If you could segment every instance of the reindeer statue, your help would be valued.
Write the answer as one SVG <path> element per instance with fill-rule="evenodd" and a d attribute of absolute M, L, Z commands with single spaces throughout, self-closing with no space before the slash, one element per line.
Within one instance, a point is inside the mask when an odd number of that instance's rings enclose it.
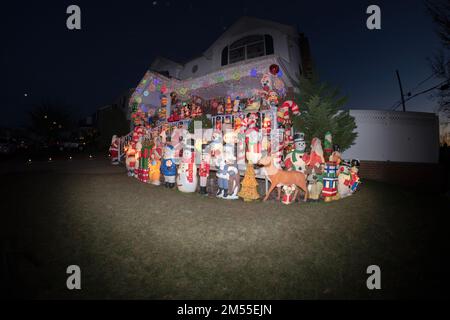
<path fill-rule="evenodd" d="M 281 194 L 281 188 L 284 184 L 290 186 L 294 184 L 305 192 L 304 201 L 306 202 L 308 197 L 308 193 L 306 181 L 306 177 L 304 173 L 296 171 L 285 171 L 278 168 L 274 165 L 274 160 L 272 156 L 265 156 L 259 160 L 258 164 L 263 166 L 265 170 L 266 175 L 271 183 L 270 188 L 262 201 L 266 201 L 271 193 L 276 186 L 278 191 L 277 200 L 280 200 Z M 293 201 L 295 201 L 298 192 L 295 193 Z"/>

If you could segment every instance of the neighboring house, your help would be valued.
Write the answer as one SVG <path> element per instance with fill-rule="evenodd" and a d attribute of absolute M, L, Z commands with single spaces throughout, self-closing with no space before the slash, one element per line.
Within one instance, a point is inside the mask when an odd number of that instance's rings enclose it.
<path fill-rule="evenodd" d="M 440 185 L 439 179 L 441 178 L 439 163 L 439 120 L 435 113 L 390 111 L 382 110 L 357 110 L 353 109 L 349 112 L 355 119 L 358 135 L 354 145 L 343 153 L 343 157 L 347 159 L 355 158 L 361 160 L 361 177 L 368 179 L 386 181 L 398 184 L 419 186 L 426 187 L 428 191 L 439 189 Z"/>
<path fill-rule="evenodd" d="M 268 72 L 268 66 L 275 64 L 280 65 L 280 76 L 286 87 L 286 94 L 292 96 L 297 87 L 301 75 L 309 75 L 312 70 L 312 62 L 308 42 L 305 36 L 299 33 L 295 27 L 274 22 L 250 17 L 242 17 L 227 30 L 198 57 L 182 64 L 163 57 L 157 57 L 152 64 L 130 99 L 130 104 L 137 103 L 143 111 L 148 112 L 159 107 L 161 91 L 168 95 L 172 92 L 176 92 L 180 98 L 197 95 L 206 99 L 230 96 L 233 100 L 238 96 L 242 98 L 252 97 L 254 88 L 259 88 L 261 75 Z"/>
<path fill-rule="evenodd" d="M 450 146 L 450 110 L 446 109 L 445 111 L 442 111 L 438 113 L 439 118 L 440 136 L 440 141 L 441 145 L 447 144 L 445 145 Z"/>

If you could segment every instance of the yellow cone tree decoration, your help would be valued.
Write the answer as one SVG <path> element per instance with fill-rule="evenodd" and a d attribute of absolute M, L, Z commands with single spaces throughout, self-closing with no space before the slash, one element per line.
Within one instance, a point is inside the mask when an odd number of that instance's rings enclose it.
<path fill-rule="evenodd" d="M 256 180 L 253 165 L 250 161 L 247 165 L 247 166 L 244 178 L 241 183 L 242 185 L 241 191 L 237 194 L 245 201 L 250 201 L 259 199 L 260 195 L 258 193 L 257 188 L 258 184 Z"/>

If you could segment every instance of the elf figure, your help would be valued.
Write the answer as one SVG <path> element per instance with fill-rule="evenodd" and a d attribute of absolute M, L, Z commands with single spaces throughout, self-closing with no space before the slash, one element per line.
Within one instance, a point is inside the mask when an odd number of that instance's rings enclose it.
<path fill-rule="evenodd" d="M 207 143 L 202 145 L 202 149 L 201 162 L 199 167 L 200 185 L 200 194 L 204 195 L 208 195 L 207 188 L 207 181 L 210 171 L 210 156 Z"/>
<path fill-rule="evenodd" d="M 177 182 L 178 190 L 182 192 L 186 192 L 188 193 L 195 192 L 197 187 L 197 168 L 195 164 L 195 159 L 194 144 L 193 139 L 189 139 L 185 145 L 183 149 L 183 153 L 181 161 L 179 165 L 178 171 Z"/>
<path fill-rule="evenodd" d="M 175 150 L 173 146 L 171 145 L 167 145 L 164 149 L 164 155 L 161 164 L 161 173 L 163 174 L 166 188 L 174 188 L 176 175 L 177 170 L 174 157 Z"/>
<path fill-rule="evenodd" d="M 113 135 L 111 143 L 109 150 L 111 157 L 111 164 L 114 165 L 118 165 L 119 163 L 119 158 L 118 154 L 119 146 L 119 141 L 120 139 L 115 135 Z"/>
<path fill-rule="evenodd" d="M 331 132 L 327 131 L 325 134 L 324 141 L 324 149 L 323 149 L 325 154 L 325 158 L 329 158 L 329 157 L 333 151 L 332 139 L 332 135 Z"/>

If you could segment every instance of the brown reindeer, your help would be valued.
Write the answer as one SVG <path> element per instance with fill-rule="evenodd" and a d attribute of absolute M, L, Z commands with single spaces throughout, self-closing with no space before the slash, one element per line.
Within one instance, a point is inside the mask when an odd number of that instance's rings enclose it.
<path fill-rule="evenodd" d="M 279 169 L 274 165 L 272 156 L 266 156 L 261 158 L 258 164 L 264 166 L 265 171 L 268 178 L 271 183 L 271 185 L 263 200 L 266 201 L 273 190 L 276 186 L 278 189 L 278 195 L 277 199 L 280 200 L 281 192 L 281 187 L 284 185 L 290 185 L 294 184 L 305 192 L 304 201 L 307 202 L 308 194 L 306 181 L 306 177 L 304 173 L 296 171 L 286 171 Z M 294 196 L 294 202 L 298 192 L 298 188 Z"/>

